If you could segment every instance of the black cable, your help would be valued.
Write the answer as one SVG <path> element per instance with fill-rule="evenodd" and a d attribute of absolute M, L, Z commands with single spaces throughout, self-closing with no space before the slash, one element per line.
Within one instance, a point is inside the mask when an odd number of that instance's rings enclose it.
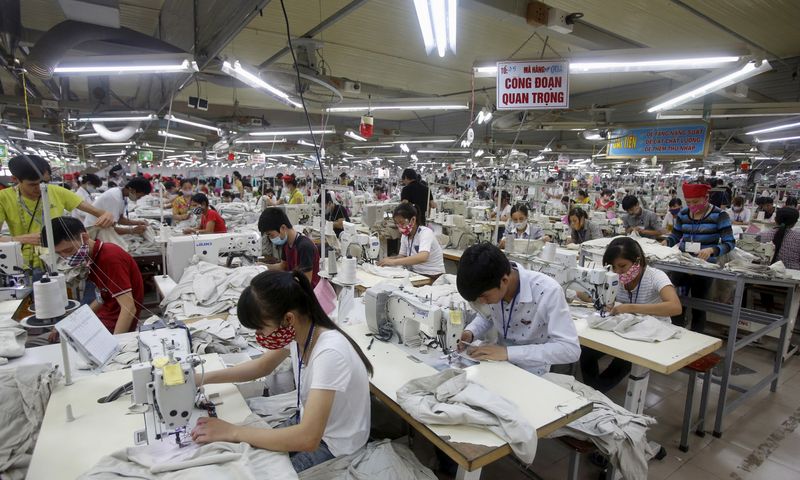
<path fill-rule="evenodd" d="M 313 129 L 309 114 L 306 105 L 301 86 L 301 79 L 298 64 L 292 42 L 288 17 L 285 7 L 284 0 L 280 0 L 281 7 L 285 23 L 288 42 L 296 74 L 298 85 L 298 90 L 310 133 L 316 154 L 321 176 L 321 184 L 326 184 L 325 180 L 321 157 L 320 150 L 317 144 L 316 139 L 313 133 Z"/>

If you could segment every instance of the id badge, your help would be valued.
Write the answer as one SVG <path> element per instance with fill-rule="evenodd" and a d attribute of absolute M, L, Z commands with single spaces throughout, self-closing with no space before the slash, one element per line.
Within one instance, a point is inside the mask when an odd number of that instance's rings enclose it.
<path fill-rule="evenodd" d="M 699 242 L 686 242 L 685 245 L 685 252 L 690 253 L 698 253 L 701 249 L 701 243 Z"/>

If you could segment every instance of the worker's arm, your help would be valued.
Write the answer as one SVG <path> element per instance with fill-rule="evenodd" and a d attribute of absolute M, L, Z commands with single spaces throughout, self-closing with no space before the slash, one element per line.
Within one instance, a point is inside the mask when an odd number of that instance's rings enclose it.
<path fill-rule="evenodd" d="M 639 234 L 644 235 L 651 236 L 655 237 L 663 235 L 663 232 L 659 229 L 647 229 L 639 228 L 637 230 Z"/>
<path fill-rule="evenodd" d="M 343 217 L 340 218 L 333 221 L 333 227 L 336 229 L 344 229 L 343 224 L 345 220 Z"/>
<path fill-rule="evenodd" d="M 121 235 L 128 234 L 141 234 L 145 232 L 147 228 L 145 225 L 138 225 L 133 226 L 123 226 L 125 227 L 115 226 L 114 228 L 117 233 Z"/>
<path fill-rule="evenodd" d="M 620 304 L 613 307 L 610 313 L 613 315 L 624 313 L 628 313 L 667 317 L 679 315 L 682 311 L 682 307 L 674 286 L 668 285 L 662 288 L 659 293 L 661 302 L 652 304 Z"/>
<path fill-rule="evenodd" d="M 97 219 L 94 225 L 101 228 L 111 227 L 116 221 L 111 213 L 95 207 L 87 201 L 82 201 L 76 208 L 80 210 L 96 217 Z"/>
<path fill-rule="evenodd" d="M 90 305 L 90 309 L 95 313 L 100 309 L 101 303 L 96 300 L 93 300 Z"/>
<path fill-rule="evenodd" d="M 210 220 L 206 223 L 206 227 L 203 229 L 199 229 L 198 228 L 197 233 L 203 234 L 207 234 L 214 233 L 215 226 L 216 222 Z"/>
<path fill-rule="evenodd" d="M 206 372 L 202 379 L 204 384 L 234 383 L 251 381 L 261 378 L 270 374 L 281 362 L 288 357 L 290 353 L 288 349 L 281 349 L 279 350 L 268 350 L 259 357 L 229 368 Z M 200 386 L 201 373 L 195 372 L 198 386 Z"/>
<path fill-rule="evenodd" d="M 429 257 L 429 252 L 423 251 L 411 256 L 398 256 L 386 258 L 379 262 L 379 266 L 411 266 L 426 262 Z"/>
<path fill-rule="evenodd" d="M 147 226 L 149 225 L 148 221 L 143 219 L 139 220 L 132 220 L 125 216 L 121 216 L 118 221 L 117 223 L 121 225 L 128 225 Z"/>
<path fill-rule="evenodd" d="M 129 292 L 116 297 L 116 299 L 120 306 L 120 313 L 114 328 L 114 334 L 128 333 L 135 318 L 136 310 L 136 305 L 132 293 Z"/>
<path fill-rule="evenodd" d="M 268 270 L 286 271 L 288 267 L 287 263 L 286 261 L 282 261 L 278 263 L 268 264 L 266 264 Z"/>
<path fill-rule="evenodd" d="M 41 237 L 40 233 L 29 233 L 21 235 L 13 236 L 0 236 L 0 242 L 8 242 L 15 241 L 22 244 L 41 245 Z"/>

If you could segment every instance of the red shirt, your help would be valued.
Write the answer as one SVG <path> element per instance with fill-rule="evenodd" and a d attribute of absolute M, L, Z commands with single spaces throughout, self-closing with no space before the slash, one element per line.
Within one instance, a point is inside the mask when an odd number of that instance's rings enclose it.
<path fill-rule="evenodd" d="M 312 286 L 316 286 L 319 281 L 319 266 L 320 256 L 317 248 L 313 241 L 298 232 L 292 246 L 287 242 L 283 247 L 283 257 L 287 264 L 287 271 L 299 270 L 305 273 L 312 270 Z"/>
<path fill-rule="evenodd" d="M 214 221 L 214 229 L 213 233 L 227 233 L 226 225 L 224 219 L 220 216 L 218 212 L 210 208 L 209 208 L 206 213 L 201 216 L 200 229 L 205 229 L 209 221 Z"/>
<path fill-rule="evenodd" d="M 115 244 L 107 243 L 97 240 L 95 243 L 90 265 L 90 271 L 88 279 L 95 284 L 103 302 L 96 314 L 109 331 L 113 333 L 121 308 L 116 298 L 126 293 L 132 293 L 136 308 L 134 319 L 128 331 L 135 331 L 142 306 L 144 294 L 143 280 L 138 266 L 131 255 Z"/>

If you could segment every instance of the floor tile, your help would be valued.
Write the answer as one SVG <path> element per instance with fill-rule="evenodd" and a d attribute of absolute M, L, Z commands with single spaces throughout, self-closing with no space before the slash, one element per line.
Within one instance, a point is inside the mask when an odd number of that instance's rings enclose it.
<path fill-rule="evenodd" d="M 711 473 L 689 464 L 682 466 L 682 467 L 666 478 L 669 480 L 722 480 L 722 478 Z"/>
<path fill-rule="evenodd" d="M 742 470 L 738 468 L 742 461 L 750 452 L 750 450 L 731 444 L 719 439 L 715 439 L 697 455 L 690 460 L 687 464 L 709 472 L 722 478 L 730 478 L 732 473 L 741 474 Z"/>

